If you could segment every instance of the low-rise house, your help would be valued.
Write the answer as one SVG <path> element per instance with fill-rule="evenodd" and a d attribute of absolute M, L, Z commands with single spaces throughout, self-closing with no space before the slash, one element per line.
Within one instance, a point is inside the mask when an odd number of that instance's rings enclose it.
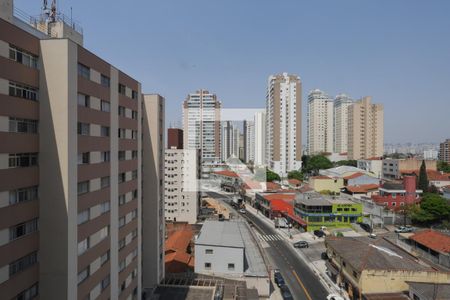
<path fill-rule="evenodd" d="M 389 180 L 394 180 L 401 179 L 403 173 L 418 171 L 420 168 L 423 160 L 419 160 L 415 158 L 410 158 L 408 159 L 387 159 L 383 160 L 383 178 Z M 426 169 L 429 170 L 437 171 L 437 164 L 436 160 L 425 160 Z"/>
<path fill-rule="evenodd" d="M 314 176 L 309 178 L 309 183 L 310 187 L 314 189 L 317 192 L 323 192 L 328 191 L 336 194 L 340 193 L 341 190 L 344 186 L 344 179 L 342 178 L 335 178 L 328 176 L 324 175 L 320 175 L 318 176 Z"/>
<path fill-rule="evenodd" d="M 450 185 L 450 173 L 444 173 L 439 171 L 427 170 L 427 178 L 429 182 L 429 186 L 434 186 L 440 190 L 444 187 Z M 419 176 L 419 171 L 415 170 L 417 171 L 412 172 L 418 176 Z"/>
<path fill-rule="evenodd" d="M 247 223 L 242 221 L 214 221 L 206 220 L 195 242 L 195 272 L 201 274 L 218 276 L 235 279 L 239 278 L 246 281 L 248 288 L 253 288 L 257 289 L 260 296 L 270 296 L 270 281 L 268 277 L 268 272 L 259 249 Z"/>
<path fill-rule="evenodd" d="M 382 158 L 380 157 L 373 157 L 373 158 L 358 160 L 357 163 L 357 168 L 364 170 L 372 174 L 376 177 L 378 178 L 382 178 L 383 162 Z"/>
<path fill-rule="evenodd" d="M 409 286 L 409 295 L 410 299 L 417 300 L 450 300 L 450 283 L 444 284 L 425 283 L 421 282 L 406 282 Z"/>
<path fill-rule="evenodd" d="M 382 238 L 373 239 L 368 237 L 327 237 L 325 240 L 326 250 L 329 260 L 326 264 L 329 272 L 334 280 L 346 290 L 351 299 L 380 299 L 371 297 L 374 294 L 387 293 L 403 293 L 409 291 L 409 287 L 408 282 L 441 283 L 446 283 L 450 282 L 450 273 L 439 271 L 417 260 L 417 258 L 390 242 Z"/>
<path fill-rule="evenodd" d="M 440 265 L 450 269 L 450 235 L 442 233 L 436 230 L 428 229 L 409 235 L 405 238 L 401 236 L 399 236 L 400 245 L 404 244 L 403 247 L 411 252 L 415 255 L 421 257 L 438 265 Z"/>
<path fill-rule="evenodd" d="M 302 181 L 298 180 L 299 179 L 291 178 L 293 179 L 288 179 L 288 184 L 290 188 L 297 189 L 301 187 L 302 185 Z"/>
<path fill-rule="evenodd" d="M 344 189 L 340 192 L 353 196 L 355 198 L 359 199 L 362 197 L 369 197 L 369 198 L 373 195 L 377 195 L 378 193 L 379 185 L 377 184 L 364 184 L 362 185 L 349 185 L 343 188 Z"/>
<path fill-rule="evenodd" d="M 358 172 L 344 177 L 344 186 L 369 185 L 370 184 L 379 184 L 379 179 L 361 172 Z"/>
<path fill-rule="evenodd" d="M 180 225 L 176 227 L 178 228 L 173 228 L 173 230 L 168 230 L 168 237 L 165 243 L 165 273 L 179 273 L 194 272 L 194 256 L 192 253 L 192 247 L 191 243 L 195 232 L 192 227 L 186 224 Z"/>
<path fill-rule="evenodd" d="M 316 193 L 299 194 L 296 195 L 294 207 L 295 216 L 303 220 L 306 224 L 305 226 L 308 231 L 319 229 L 324 226 L 330 229 L 350 227 L 352 222 L 354 223 L 362 221 L 362 204 L 352 200 L 350 197 L 340 196 L 326 196 Z"/>
<path fill-rule="evenodd" d="M 373 201 L 378 204 L 383 205 L 390 209 L 397 210 L 406 205 L 411 205 L 420 202 L 420 198 L 423 192 L 424 191 L 416 189 L 416 176 L 412 175 L 405 175 L 402 182 L 385 182 L 380 186 L 378 195 L 373 195 L 372 198 Z"/>
<path fill-rule="evenodd" d="M 227 170 L 223 170 L 221 171 L 216 171 L 212 173 L 211 173 L 210 177 L 211 179 L 219 182 L 220 186 L 221 189 L 228 192 L 235 192 L 239 189 L 241 182 L 241 180 L 237 173 L 233 171 Z"/>
<path fill-rule="evenodd" d="M 296 196 L 295 191 L 289 191 L 285 192 L 278 192 L 272 193 L 268 192 L 256 194 L 256 208 L 261 211 L 263 215 L 272 219 L 276 217 L 281 217 L 284 213 L 293 215 L 293 202 Z"/>

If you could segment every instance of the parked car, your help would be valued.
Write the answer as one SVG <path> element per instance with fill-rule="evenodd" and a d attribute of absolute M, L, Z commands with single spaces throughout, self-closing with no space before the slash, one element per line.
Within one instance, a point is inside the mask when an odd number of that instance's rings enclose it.
<path fill-rule="evenodd" d="M 414 229 L 410 226 L 401 226 L 395 229 L 396 234 L 397 233 L 409 233 L 414 231 Z"/>
<path fill-rule="evenodd" d="M 242 208 L 238 211 L 242 214 L 246 214 L 246 210 Z"/>
<path fill-rule="evenodd" d="M 296 248 L 309 248 L 309 245 L 307 241 L 299 241 L 297 242 L 296 242 L 292 245 Z"/>
<path fill-rule="evenodd" d="M 274 280 L 278 287 L 284 286 L 285 284 L 285 283 L 284 279 L 279 270 L 274 270 Z"/>
<path fill-rule="evenodd" d="M 373 232 L 372 231 L 372 229 L 370 225 L 365 223 L 361 223 L 359 224 L 362 229 L 369 233 Z"/>
<path fill-rule="evenodd" d="M 289 289 L 286 285 L 284 285 L 280 287 L 280 290 L 283 300 L 290 300 L 294 299 L 292 294 Z"/>
<path fill-rule="evenodd" d="M 345 299 L 341 296 L 337 294 L 330 294 L 327 296 L 327 300 L 343 300 Z"/>
<path fill-rule="evenodd" d="M 328 256 L 326 252 L 322 252 L 321 254 L 321 258 L 324 260 L 328 260 Z"/>
<path fill-rule="evenodd" d="M 314 232 L 314 236 L 315 235 L 320 238 L 326 235 L 325 234 L 322 230 L 314 230 L 313 234 Z"/>
<path fill-rule="evenodd" d="M 375 239 L 377 238 L 377 235 L 373 233 L 371 233 L 370 232 L 369 237 Z"/>

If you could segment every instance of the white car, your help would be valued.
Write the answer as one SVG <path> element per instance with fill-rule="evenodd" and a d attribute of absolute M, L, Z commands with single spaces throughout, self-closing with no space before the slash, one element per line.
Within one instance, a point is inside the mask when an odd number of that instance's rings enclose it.
<path fill-rule="evenodd" d="M 242 214 L 246 214 L 246 210 L 245 209 L 241 209 L 238 211 Z"/>
<path fill-rule="evenodd" d="M 337 294 L 330 294 L 327 296 L 327 300 L 346 300 L 343 297 Z"/>

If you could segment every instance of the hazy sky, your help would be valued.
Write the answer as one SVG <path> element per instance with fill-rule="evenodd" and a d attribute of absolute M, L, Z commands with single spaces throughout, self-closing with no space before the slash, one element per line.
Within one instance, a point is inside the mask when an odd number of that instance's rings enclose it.
<path fill-rule="evenodd" d="M 181 103 L 188 93 L 203 87 L 217 94 L 226 108 L 241 107 L 263 107 L 265 103 L 265 91 L 268 75 L 287 71 L 299 75 L 303 83 L 303 132 L 306 133 L 306 97 L 309 90 L 319 88 L 332 95 L 344 92 L 355 98 L 371 94 L 374 102 L 383 103 L 385 108 L 385 142 L 437 142 L 450 137 L 450 1 L 376 0 L 371 1 L 355 0 L 304 1 L 300 0 L 200 0 L 119 1 L 111 0 L 58 0 L 61 10 L 70 15 L 70 7 L 73 6 L 73 16 L 83 25 L 85 47 L 140 81 L 144 92 L 162 94 L 166 99 L 167 122 L 181 120 Z M 42 1 L 16 0 L 15 5 L 30 14 L 38 14 Z"/>

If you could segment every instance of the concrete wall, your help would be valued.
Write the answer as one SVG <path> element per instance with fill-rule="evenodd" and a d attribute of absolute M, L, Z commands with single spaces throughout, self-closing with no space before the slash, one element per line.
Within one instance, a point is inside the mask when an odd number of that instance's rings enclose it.
<path fill-rule="evenodd" d="M 318 192 L 328 190 L 336 193 L 340 193 L 340 189 L 344 187 L 344 183 L 342 178 L 336 179 L 331 179 L 333 178 L 327 179 L 322 179 L 318 178 L 318 179 L 314 178 L 310 179 L 310 185 L 314 190 Z"/>
<path fill-rule="evenodd" d="M 243 275 L 244 269 L 244 248 L 239 248 L 223 247 L 203 245 L 195 245 L 195 272 L 203 274 L 219 274 L 234 275 L 238 276 Z M 234 271 L 228 269 L 228 264 L 233 262 L 235 266 Z M 205 263 L 211 263 L 211 269 L 209 270 L 205 269 Z M 205 254 L 206 249 L 214 250 L 212 254 Z"/>

